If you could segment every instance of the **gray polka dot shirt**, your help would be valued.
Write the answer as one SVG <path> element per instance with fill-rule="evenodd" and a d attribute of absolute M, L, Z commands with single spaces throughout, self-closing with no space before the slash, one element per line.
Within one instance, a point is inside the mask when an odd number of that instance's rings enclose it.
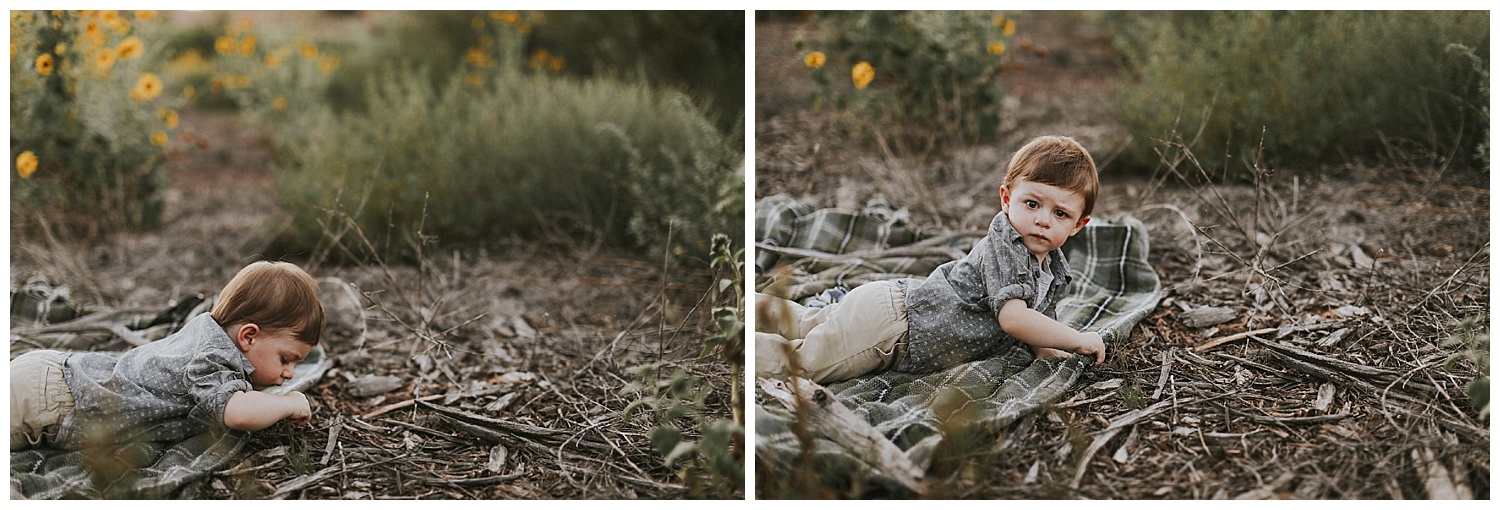
<path fill-rule="evenodd" d="M 191 319 L 180 331 L 160 340 L 117 355 L 109 353 L 78 353 L 70 355 L 64 363 L 64 373 L 75 402 L 75 410 L 64 419 L 57 438 L 60 447 L 77 450 L 90 443 L 89 435 L 114 443 L 141 441 L 176 442 L 213 429 L 223 429 L 223 413 L 229 399 L 236 391 L 253 391 L 248 376 L 254 369 L 218 323 L 206 312 Z"/>
<path fill-rule="evenodd" d="M 993 219 L 986 236 L 980 239 L 965 258 L 940 265 L 926 280 L 903 279 L 908 316 L 908 344 L 906 356 L 897 363 L 896 370 L 914 373 L 934 372 L 968 361 L 985 358 L 999 351 L 1004 342 L 1017 341 L 1001 329 L 997 317 L 1000 306 L 1012 299 L 1023 299 L 1033 309 L 1055 319 L 1056 305 L 1070 281 L 1069 268 L 1060 250 L 1054 250 L 1048 254 L 1047 274 L 1043 271 L 1036 257 L 1023 244 L 1022 237 L 1011 225 L 1003 211 Z M 1043 273 L 1052 276 L 1040 293 L 1038 278 Z"/>

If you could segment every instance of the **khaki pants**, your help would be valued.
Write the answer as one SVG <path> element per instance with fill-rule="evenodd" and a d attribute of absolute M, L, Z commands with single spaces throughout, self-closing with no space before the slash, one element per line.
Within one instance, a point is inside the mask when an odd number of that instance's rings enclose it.
<path fill-rule="evenodd" d="M 66 353 L 50 350 L 36 350 L 25 353 L 10 362 L 10 399 L 11 451 L 35 447 L 56 437 L 61 422 L 75 407 L 73 398 L 64 376 L 63 363 L 67 357 Z"/>
<path fill-rule="evenodd" d="M 755 368 L 757 375 L 769 377 L 801 376 L 820 383 L 841 381 L 869 373 L 891 369 L 905 352 L 908 326 L 904 293 L 895 281 L 880 281 L 866 284 L 851 290 L 842 301 L 820 308 L 808 308 L 791 301 L 760 293 L 755 296 L 756 323 Z"/>

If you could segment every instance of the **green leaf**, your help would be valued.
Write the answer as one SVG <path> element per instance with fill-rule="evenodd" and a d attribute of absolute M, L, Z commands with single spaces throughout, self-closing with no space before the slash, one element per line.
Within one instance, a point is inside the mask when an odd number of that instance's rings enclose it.
<path fill-rule="evenodd" d="M 682 435 L 680 431 L 674 428 L 664 426 L 655 428 L 649 433 L 649 440 L 652 447 L 658 454 L 664 456 L 673 451 L 681 441 Z"/>
<path fill-rule="evenodd" d="M 690 415 L 696 412 L 695 408 L 679 403 L 674 403 L 666 412 L 662 418 L 665 423 L 682 417 Z"/>
<path fill-rule="evenodd" d="M 1466 385 L 1466 393 L 1470 402 L 1475 408 L 1479 410 L 1481 419 L 1486 418 L 1489 413 L 1489 378 L 1486 376 L 1482 376 L 1472 381 Z"/>

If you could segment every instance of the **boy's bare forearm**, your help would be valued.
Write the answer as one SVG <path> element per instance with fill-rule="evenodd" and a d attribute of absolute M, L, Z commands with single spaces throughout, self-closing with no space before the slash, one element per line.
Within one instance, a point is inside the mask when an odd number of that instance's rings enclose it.
<path fill-rule="evenodd" d="M 237 392 L 231 397 L 226 405 L 223 418 L 225 426 L 235 430 L 246 431 L 259 431 L 289 417 L 295 421 L 304 421 L 311 416 L 306 398 L 299 391 L 284 395 L 278 395 L 257 391 L 248 392 Z"/>
<path fill-rule="evenodd" d="M 1066 351 L 1071 351 L 1081 346 L 1076 340 L 1079 332 L 1039 312 L 1028 307 L 1024 301 L 1019 299 L 1013 299 L 1004 304 L 996 317 L 1005 332 L 1029 346 L 1041 348 L 1051 348 Z"/>
<path fill-rule="evenodd" d="M 997 314 L 997 319 L 1004 331 L 1031 347 L 1038 356 L 1056 354 L 1036 349 L 1056 349 L 1091 356 L 1095 363 L 1103 363 L 1105 356 L 1106 347 L 1100 334 L 1096 332 L 1080 332 L 1028 307 L 1024 300 L 1013 299 L 1006 302 Z"/>

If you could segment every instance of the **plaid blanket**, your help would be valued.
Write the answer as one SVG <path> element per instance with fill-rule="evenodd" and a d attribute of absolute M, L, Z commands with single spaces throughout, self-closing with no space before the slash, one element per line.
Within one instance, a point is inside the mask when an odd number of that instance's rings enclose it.
<path fill-rule="evenodd" d="M 964 437 L 967 451 L 993 451 L 1000 444 L 993 439 L 1022 417 L 1060 399 L 1088 366 L 1083 356 L 1035 360 L 1027 347 L 1018 343 L 997 355 L 928 374 L 884 372 L 826 386 L 842 403 L 867 420 L 925 470 L 941 448 L 952 448 Z M 810 206 L 779 196 L 765 198 L 757 208 L 758 267 L 771 277 L 756 283 L 759 289 L 771 288 L 796 300 L 839 284 L 851 287 L 868 280 L 900 276 L 926 277 L 934 266 L 962 256 L 983 231 L 944 236 L 930 234 L 887 219 L 894 218 L 881 203 L 859 213 L 814 211 Z M 1147 262 L 1148 241 L 1144 225 L 1130 216 L 1111 219 L 1097 218 L 1063 246 L 1074 277 L 1066 299 L 1058 305 L 1058 320 L 1076 329 L 1101 332 L 1107 340 L 1127 339 L 1131 328 L 1154 308 L 1161 295 L 1159 279 Z M 897 484 L 831 440 L 816 438 L 807 459 L 793 429 L 795 416 L 758 390 L 755 409 L 757 459 L 777 468 L 820 475 L 825 486 L 867 485 L 870 480 L 892 488 Z M 900 241 L 925 247 L 906 256 L 883 256 L 903 248 L 886 232 L 914 232 Z M 829 253 L 825 256 L 798 251 L 805 248 Z M 943 257 L 944 250 L 958 250 L 954 256 Z M 811 471 L 797 468 L 810 461 Z"/>
<path fill-rule="evenodd" d="M 206 432 L 173 444 L 141 443 L 114 446 L 88 451 L 70 451 L 42 448 L 11 452 L 11 499 L 70 499 L 175 498 L 186 485 L 226 466 L 242 452 L 245 440 L 242 434 Z M 120 317 L 112 320 L 147 341 L 159 340 L 180 329 L 187 319 L 211 309 L 213 299 L 188 300 L 147 320 L 139 317 Z M 267 390 L 273 393 L 307 390 L 322 377 L 331 362 L 320 344 L 294 370 L 294 378 L 283 385 Z M 99 332 L 44 333 L 25 336 L 30 343 L 59 349 L 108 344 L 115 333 Z M 12 358 L 25 352 L 12 350 Z M 13 324 L 24 317 L 12 316 Z"/>

